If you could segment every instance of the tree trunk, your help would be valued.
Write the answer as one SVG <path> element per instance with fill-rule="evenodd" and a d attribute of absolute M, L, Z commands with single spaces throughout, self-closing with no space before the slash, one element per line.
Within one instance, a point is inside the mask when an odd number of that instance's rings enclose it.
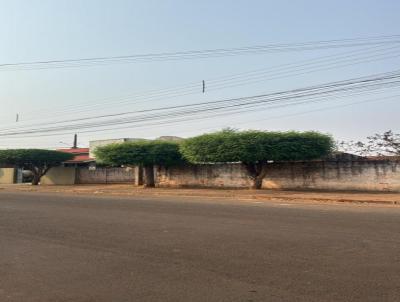
<path fill-rule="evenodd" d="M 262 187 L 262 182 L 267 172 L 266 166 L 266 162 L 258 162 L 256 163 L 246 163 L 244 164 L 248 172 L 250 177 L 253 181 L 253 183 L 251 187 L 251 189 L 261 189 Z"/>
<path fill-rule="evenodd" d="M 33 174 L 33 178 L 31 184 L 37 186 L 35 185 L 39 185 L 41 179 L 48 171 L 51 167 L 50 166 L 40 167 L 36 167 L 32 166 L 30 170 Z"/>
<path fill-rule="evenodd" d="M 33 178 L 31 184 L 37 186 L 35 185 L 39 185 L 40 179 L 40 177 L 41 179 L 40 174 L 36 173 L 38 172 L 32 171 L 33 173 Z"/>
<path fill-rule="evenodd" d="M 144 176 L 143 174 L 144 186 L 146 188 L 151 188 L 155 187 L 154 166 L 145 166 L 144 169 Z"/>
<path fill-rule="evenodd" d="M 262 187 L 262 183 L 264 176 L 260 177 L 261 176 L 256 176 L 253 180 L 252 190 L 253 189 L 261 189 Z"/>

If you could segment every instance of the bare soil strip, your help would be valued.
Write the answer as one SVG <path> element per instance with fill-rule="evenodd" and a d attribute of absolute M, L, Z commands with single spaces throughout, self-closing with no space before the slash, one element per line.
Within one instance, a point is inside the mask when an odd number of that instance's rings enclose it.
<path fill-rule="evenodd" d="M 224 198 L 243 200 L 301 202 L 315 202 L 319 203 L 323 202 L 338 203 L 370 203 L 392 205 L 400 205 L 400 193 L 384 193 L 380 192 L 374 193 L 352 192 L 291 191 L 271 190 L 250 190 L 242 189 L 238 190 L 228 189 L 198 189 L 176 188 L 162 188 L 146 189 L 127 184 L 117 184 L 113 185 L 85 185 L 63 186 L 41 186 L 19 185 L 0 185 L 0 191 L 7 192 L 27 192 L 71 194 L 106 196 L 127 196 L 150 197 L 164 196 L 177 197 L 189 197 Z"/>

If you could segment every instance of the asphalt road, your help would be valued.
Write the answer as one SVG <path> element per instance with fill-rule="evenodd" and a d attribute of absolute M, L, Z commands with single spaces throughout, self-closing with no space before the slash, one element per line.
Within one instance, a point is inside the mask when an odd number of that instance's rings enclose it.
<path fill-rule="evenodd" d="M 170 200 L 164 197 L 149 199 L 107 197 L 103 198 L 4 192 L 0 194 L 0 301 L 42 302 L 53 301 L 87 302 L 154 301 L 246 301 L 364 301 L 400 301 L 400 207 L 316 205 L 305 205 L 209 200 Z"/>

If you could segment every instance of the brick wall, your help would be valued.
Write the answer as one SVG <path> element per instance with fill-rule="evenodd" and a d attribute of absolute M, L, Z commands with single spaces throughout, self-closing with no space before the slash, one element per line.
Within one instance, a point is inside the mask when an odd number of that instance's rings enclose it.
<path fill-rule="evenodd" d="M 355 191 L 400 192 L 400 160 L 329 160 L 323 161 L 283 163 L 276 163 L 268 164 L 268 172 L 263 182 L 263 188 L 274 189 L 294 189 L 302 190 L 306 189 L 319 190 L 351 190 Z M 168 168 L 160 167 L 155 168 L 156 185 L 160 187 L 204 187 L 245 188 L 250 187 L 251 183 L 246 170 L 241 164 L 205 164 L 203 165 L 192 165 Z M 138 177 L 138 168 L 99 168 L 92 170 L 85 168 L 77 168 L 74 172 L 57 170 L 67 168 L 58 168 L 49 171 L 49 175 L 45 178 L 45 183 L 52 184 L 80 184 L 137 183 Z M 70 179 L 74 175 L 74 182 Z M 46 181 L 48 177 L 52 181 Z"/>
<path fill-rule="evenodd" d="M 394 161 L 362 160 L 360 161 L 321 161 L 305 162 L 283 163 L 274 163 L 268 165 L 268 172 L 263 182 L 263 188 L 286 189 L 343 190 L 400 192 L 400 161 Z M 161 187 L 215 187 L 238 188 L 250 187 L 251 182 L 247 175 L 245 168 L 240 164 L 206 164 L 204 165 L 197 165 L 180 167 L 166 168 L 158 167 L 156 173 L 157 185 Z"/>
<path fill-rule="evenodd" d="M 156 181 L 158 186 L 163 187 L 216 187 L 239 188 L 245 188 L 250 186 L 251 181 L 247 176 L 246 171 L 241 164 L 212 164 L 208 165 L 193 165 L 167 168 L 159 167 L 156 170 Z"/>
<path fill-rule="evenodd" d="M 135 168 L 99 168 L 99 167 L 94 170 L 91 170 L 87 168 L 78 168 L 76 172 L 76 184 L 105 184 L 110 183 L 108 184 L 115 183 L 135 183 Z"/>

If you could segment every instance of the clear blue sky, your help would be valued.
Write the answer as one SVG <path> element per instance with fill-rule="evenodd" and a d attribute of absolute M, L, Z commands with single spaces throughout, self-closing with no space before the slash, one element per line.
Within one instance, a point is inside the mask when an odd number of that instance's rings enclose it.
<path fill-rule="evenodd" d="M 370 1 L 366 0 L 308 1 L 228 1 L 224 0 L 182 1 L 65 0 L 0 0 L 0 64 L 28 61 L 108 56 L 257 45 L 400 34 L 400 0 Z M 105 100 L 110 102 L 124 96 L 153 89 L 158 89 L 263 68 L 335 53 L 331 50 L 306 52 L 280 53 L 189 61 L 159 62 L 60 69 L 20 71 L 0 71 L 0 128 L 14 120 L 18 111 L 22 119 L 39 118 L 50 123 L 55 118 L 69 118 L 100 113 L 116 112 L 232 97 L 253 95 L 399 69 L 400 58 L 336 69 L 290 78 L 263 82 L 204 94 L 200 93 L 177 98 L 123 106 L 95 107 L 91 113 L 55 113 L 65 107 L 81 104 L 93 105 Z M 317 130 L 330 133 L 338 139 L 358 139 L 374 133 L 391 129 L 399 131 L 398 120 L 400 105 L 398 100 L 369 103 L 298 115 L 305 111 L 329 107 L 329 104 L 316 104 L 258 112 L 236 116 L 226 116 L 217 119 L 164 126 L 79 135 L 82 146 L 92 139 L 123 137 L 156 137 L 162 135 L 188 136 L 224 127 L 249 128 L 271 130 Z M 25 139 L 0 139 L 0 148 L 13 146 L 61 147 L 60 141 L 71 142 L 71 135 L 61 135 L 56 137 Z M 334 105 L 353 101 L 348 99 Z"/>

